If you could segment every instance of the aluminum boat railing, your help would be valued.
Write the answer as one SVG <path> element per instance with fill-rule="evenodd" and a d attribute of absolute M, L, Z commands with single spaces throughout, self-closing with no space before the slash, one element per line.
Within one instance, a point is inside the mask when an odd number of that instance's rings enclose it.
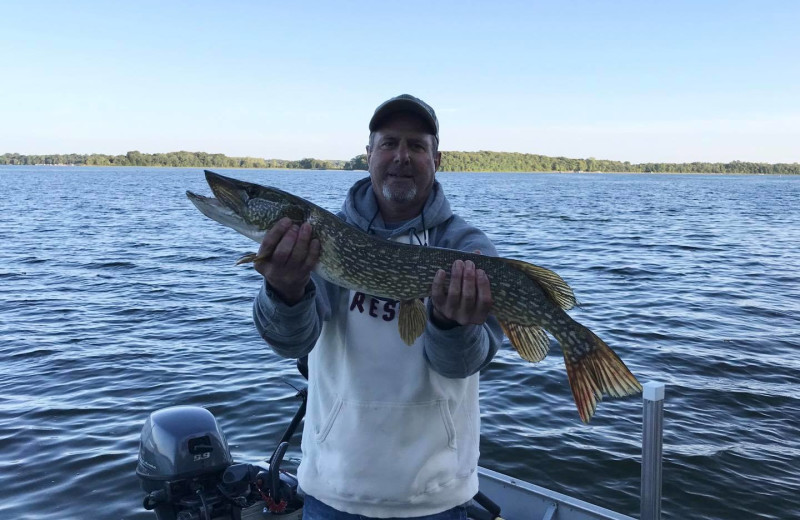
<path fill-rule="evenodd" d="M 634 518 L 549 489 L 516 479 L 488 469 L 479 467 L 480 490 L 500 506 L 503 518 L 507 520 L 635 520 Z M 663 414 L 664 391 L 666 386 L 662 383 L 652 382 L 644 385 L 643 399 L 642 458 L 641 475 L 640 520 L 661 520 L 661 511 Z"/>

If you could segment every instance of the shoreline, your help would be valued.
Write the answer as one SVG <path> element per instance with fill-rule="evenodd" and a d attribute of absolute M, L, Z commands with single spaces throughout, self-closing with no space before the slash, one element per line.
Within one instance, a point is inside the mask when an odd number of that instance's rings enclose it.
<path fill-rule="evenodd" d="M 441 151 L 440 171 L 456 172 L 595 173 L 762 174 L 800 174 L 800 162 L 786 163 L 770 163 L 735 160 L 724 162 L 702 161 L 682 162 L 635 162 L 603 159 L 556 157 L 528 153 L 481 151 L 475 152 L 453 151 Z M 8 153 L 0 155 L 0 165 L 132 167 L 147 167 L 198 168 L 205 167 L 235 169 L 267 169 L 347 171 L 368 170 L 367 154 L 357 155 L 349 160 L 304 158 L 299 160 L 269 159 L 250 157 L 230 157 L 225 154 L 183 151 L 151 154 L 137 151 L 130 151 L 123 155 L 91 154 L 30 154 Z"/>
<path fill-rule="evenodd" d="M 187 170 L 196 169 L 256 171 L 316 172 L 363 172 L 367 174 L 367 170 L 323 169 L 277 168 L 260 168 L 217 166 L 143 166 L 121 165 L 86 165 L 64 164 L 37 164 L 33 165 L 7 164 L 0 164 L 0 169 L 31 168 L 59 168 L 112 169 L 169 169 L 174 170 L 178 169 Z M 489 170 L 471 171 L 457 170 L 447 171 L 438 169 L 436 173 L 457 174 L 522 174 L 529 175 L 534 174 L 593 175 L 616 175 L 620 174 L 641 175 L 686 175 L 699 176 L 706 175 L 749 176 L 800 176 L 800 173 L 771 173 L 749 172 L 656 172 L 614 171 L 605 172 L 597 171 L 523 171 Z"/>

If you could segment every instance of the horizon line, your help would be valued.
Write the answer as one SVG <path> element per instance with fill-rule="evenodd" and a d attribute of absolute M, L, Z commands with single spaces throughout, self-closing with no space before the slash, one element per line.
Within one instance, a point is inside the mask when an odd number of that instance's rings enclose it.
<path fill-rule="evenodd" d="M 42 156 L 40 157 L 71 155 L 88 156 L 95 155 L 100 156 L 125 157 L 130 153 L 137 153 L 150 156 L 182 153 L 195 154 L 203 154 L 215 156 L 221 156 L 233 159 L 256 159 L 270 161 L 298 162 L 304 160 L 347 162 L 367 154 L 359 154 L 349 159 L 325 159 L 307 156 L 299 159 L 287 159 L 250 156 L 229 155 L 219 152 L 212 152 L 181 150 L 166 152 L 144 152 L 137 150 L 128 150 L 127 152 L 114 154 L 94 152 L 88 153 L 78 152 L 56 153 L 30 153 L 8 152 L 0 153 L 0 157 L 12 155 L 29 157 L 34 156 Z M 478 153 L 511 154 L 544 157 L 555 159 L 605 161 L 610 162 L 627 163 L 631 165 L 664 164 L 723 164 L 742 163 L 776 165 L 798 165 L 800 162 L 777 162 L 745 161 L 737 159 L 725 161 L 720 160 L 714 161 L 682 161 L 662 162 L 656 161 L 636 162 L 614 159 L 599 159 L 595 157 L 575 157 L 547 155 L 539 153 L 484 150 L 469 151 L 465 150 L 440 150 L 441 153 Z"/>

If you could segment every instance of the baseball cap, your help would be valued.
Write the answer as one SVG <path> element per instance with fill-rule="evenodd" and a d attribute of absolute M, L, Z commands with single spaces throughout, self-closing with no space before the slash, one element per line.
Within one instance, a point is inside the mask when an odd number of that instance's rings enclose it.
<path fill-rule="evenodd" d="M 401 94 L 386 101 L 377 107 L 369 123 L 369 131 L 375 131 L 386 117 L 394 113 L 404 111 L 411 112 L 421 117 L 429 126 L 437 140 L 439 139 L 439 125 L 435 112 L 432 107 L 420 99 L 408 94 Z"/>

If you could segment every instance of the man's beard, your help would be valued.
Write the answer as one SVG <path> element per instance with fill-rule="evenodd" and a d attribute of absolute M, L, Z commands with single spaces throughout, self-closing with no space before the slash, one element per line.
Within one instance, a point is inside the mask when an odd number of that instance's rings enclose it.
<path fill-rule="evenodd" d="M 413 201 L 417 194 L 417 189 L 416 185 L 412 185 L 409 189 L 397 188 L 393 189 L 388 186 L 388 184 L 384 182 L 382 186 L 382 193 L 386 201 L 404 203 Z"/>

